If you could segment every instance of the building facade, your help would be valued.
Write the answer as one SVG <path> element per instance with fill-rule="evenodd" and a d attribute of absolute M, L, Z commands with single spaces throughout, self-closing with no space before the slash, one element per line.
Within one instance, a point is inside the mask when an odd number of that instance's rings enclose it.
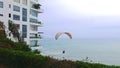
<path fill-rule="evenodd" d="M 20 35 L 29 46 L 30 44 L 30 46 L 32 50 L 36 50 L 40 48 L 39 44 L 40 45 L 39 43 L 38 45 L 38 41 L 41 39 L 38 34 L 38 27 L 42 26 L 42 24 L 39 20 L 38 22 L 38 14 L 43 12 L 41 11 L 40 6 L 41 6 L 38 2 L 38 0 L 0 0 L 0 21 L 2 21 L 3 22 L 5 26 L 5 30 L 8 38 L 12 39 L 12 40 L 17 42 L 18 40 L 12 36 L 12 35 L 8 28 L 9 28 L 9 26 L 8 21 L 10 20 L 15 24 L 16 24 L 18 30 L 20 34 Z"/>

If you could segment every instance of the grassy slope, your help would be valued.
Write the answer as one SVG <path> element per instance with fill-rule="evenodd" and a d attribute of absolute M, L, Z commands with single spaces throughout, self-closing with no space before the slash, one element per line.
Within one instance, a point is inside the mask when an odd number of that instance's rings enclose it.
<path fill-rule="evenodd" d="M 66 60 L 60 60 L 54 59 L 40 55 L 37 55 L 33 53 L 31 53 L 29 48 L 28 45 L 23 44 L 19 43 L 15 43 L 12 41 L 6 38 L 2 37 L 0 37 L 0 68 L 120 68 L 120 66 L 109 66 L 101 64 L 91 63 L 89 63 L 78 61 L 75 62 Z"/>

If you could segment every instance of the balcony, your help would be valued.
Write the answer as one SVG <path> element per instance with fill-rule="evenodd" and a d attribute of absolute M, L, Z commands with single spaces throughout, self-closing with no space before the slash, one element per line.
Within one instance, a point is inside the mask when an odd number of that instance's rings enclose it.
<path fill-rule="evenodd" d="M 38 13 L 42 13 L 43 11 L 44 10 L 40 9 L 40 6 L 42 5 L 38 4 L 32 4 L 31 9 L 37 11 Z"/>
<path fill-rule="evenodd" d="M 42 26 L 43 24 L 43 23 L 39 21 L 40 22 L 30 22 L 31 25 Z"/>
<path fill-rule="evenodd" d="M 40 21 L 36 22 L 41 25 L 39 26 L 42 26 L 44 24 Z"/>
<path fill-rule="evenodd" d="M 42 25 L 42 22 L 37 20 L 36 18 L 30 18 L 29 21 L 31 25 L 35 25 L 38 26 Z"/>
<path fill-rule="evenodd" d="M 38 0 L 31 0 L 31 2 L 39 3 L 38 2 Z"/>
<path fill-rule="evenodd" d="M 29 47 L 39 47 L 39 45 L 35 44 L 37 45 L 33 45 Z"/>
<path fill-rule="evenodd" d="M 30 39 L 33 40 L 38 40 L 43 38 L 41 36 L 37 34 L 31 33 L 30 35 Z"/>
<path fill-rule="evenodd" d="M 30 37 L 31 39 L 34 38 L 41 38 L 38 36 L 34 37 Z"/>

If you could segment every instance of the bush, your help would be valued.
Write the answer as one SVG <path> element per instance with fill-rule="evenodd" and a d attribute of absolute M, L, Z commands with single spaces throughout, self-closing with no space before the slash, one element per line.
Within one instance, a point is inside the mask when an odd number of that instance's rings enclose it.
<path fill-rule="evenodd" d="M 18 42 L 14 42 L 11 40 L 3 36 L 0 36 L 0 41 L 2 44 L 1 43 L 0 47 L 6 48 L 5 47 L 9 49 L 17 50 L 26 51 L 30 51 L 32 50 L 28 47 L 30 46 L 23 43 Z"/>
<path fill-rule="evenodd" d="M 96 63 L 91 63 L 79 61 L 76 61 L 76 64 L 77 68 L 120 68 L 120 66 L 110 66 L 102 64 Z"/>
<path fill-rule="evenodd" d="M 30 52 L 16 51 L 11 50 L 7 49 L 0 48 L 0 64 L 2 64 L 6 65 L 10 68 L 42 68 L 43 64 L 44 64 L 44 60 L 48 58 L 46 57 L 44 57 L 40 55 L 36 55 Z"/>

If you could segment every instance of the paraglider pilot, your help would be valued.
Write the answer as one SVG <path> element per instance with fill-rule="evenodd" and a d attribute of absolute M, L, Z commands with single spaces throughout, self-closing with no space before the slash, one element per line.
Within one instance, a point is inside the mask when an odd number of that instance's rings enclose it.
<path fill-rule="evenodd" d="M 64 55 L 65 51 L 64 49 L 62 53 L 63 53 Z"/>

